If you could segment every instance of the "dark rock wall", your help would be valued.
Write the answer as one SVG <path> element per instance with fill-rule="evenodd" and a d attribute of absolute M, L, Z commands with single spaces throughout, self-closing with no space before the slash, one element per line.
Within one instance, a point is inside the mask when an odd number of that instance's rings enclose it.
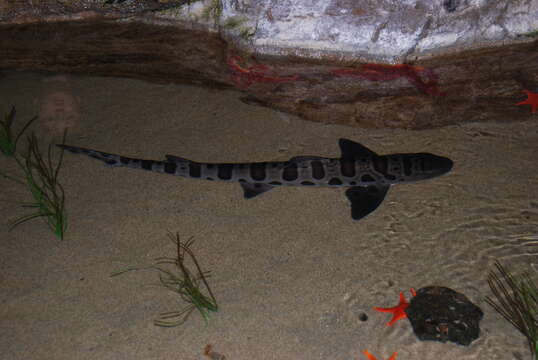
<path fill-rule="evenodd" d="M 329 56 L 317 59 L 294 56 L 257 55 L 240 50 L 223 38 L 219 33 L 179 26 L 151 24 L 140 20 L 120 20 L 96 14 L 73 21 L 15 23 L 0 25 L 0 69 L 12 69 L 78 73 L 90 75 L 135 77 L 151 81 L 196 84 L 221 88 L 235 88 L 244 93 L 244 100 L 298 115 L 308 120 L 357 126 L 376 127 L 423 128 L 475 121 L 508 121 L 533 119 L 529 106 L 514 106 L 525 98 L 524 89 L 538 92 L 538 42 L 534 37 L 515 44 L 438 55 L 405 64 L 381 64 L 356 61 L 345 61 Z"/>

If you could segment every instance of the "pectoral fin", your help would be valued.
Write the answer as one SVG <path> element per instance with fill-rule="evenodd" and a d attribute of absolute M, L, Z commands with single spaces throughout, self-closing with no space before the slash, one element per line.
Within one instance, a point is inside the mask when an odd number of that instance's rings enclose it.
<path fill-rule="evenodd" d="M 244 194 L 244 198 L 249 199 L 268 191 L 272 189 L 274 186 L 268 184 L 256 183 L 240 182 L 241 187 L 243 188 Z"/>
<path fill-rule="evenodd" d="M 359 220 L 375 210 L 383 201 L 389 189 L 390 185 L 371 185 L 373 186 L 361 187 L 351 187 L 346 191 L 346 195 L 351 203 L 351 215 L 354 220 Z"/>

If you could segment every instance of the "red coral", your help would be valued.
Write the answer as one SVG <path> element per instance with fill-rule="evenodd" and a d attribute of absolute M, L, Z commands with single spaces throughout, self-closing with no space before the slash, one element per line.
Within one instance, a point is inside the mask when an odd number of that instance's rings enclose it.
<path fill-rule="evenodd" d="M 330 70 L 331 74 L 341 76 L 348 76 L 357 77 L 371 81 L 386 81 L 404 77 L 419 90 L 430 95 L 443 95 L 445 94 L 440 92 L 437 86 L 437 77 L 432 70 L 422 67 L 405 64 L 400 64 L 394 65 L 369 63 L 367 64 L 363 64 L 360 69 L 340 69 Z M 426 77 L 426 82 L 421 76 L 421 74 Z"/>
<path fill-rule="evenodd" d="M 294 81 L 298 79 L 298 75 L 286 77 L 267 76 L 271 69 L 269 66 L 260 64 L 244 68 L 238 64 L 244 60 L 238 56 L 232 56 L 227 59 L 228 65 L 233 72 L 233 76 L 232 79 L 237 87 L 242 88 L 247 88 L 254 83 L 278 83 Z"/>

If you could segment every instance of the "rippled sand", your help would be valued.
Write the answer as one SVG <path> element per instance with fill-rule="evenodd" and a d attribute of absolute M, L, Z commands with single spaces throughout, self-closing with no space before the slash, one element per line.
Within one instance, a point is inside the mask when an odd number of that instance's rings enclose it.
<path fill-rule="evenodd" d="M 538 224 L 538 116 L 531 122 L 475 124 L 420 131 L 358 129 L 312 123 L 271 110 L 243 104 L 237 92 L 216 92 L 196 87 L 152 84 L 134 80 L 64 76 L 56 79 L 34 74 L 12 73 L 0 81 L 1 104 L 4 113 L 15 104 L 19 123 L 41 113 L 35 128 L 43 142 L 58 141 L 62 128 L 69 127 L 67 143 L 140 158 L 162 159 L 166 153 L 201 161 L 227 162 L 285 160 L 297 155 L 339 156 L 338 139 L 344 137 L 362 143 L 378 153 L 428 152 L 452 158 L 456 165 L 450 174 L 430 181 L 392 187 L 382 207 L 362 221 L 353 223 L 343 189 L 281 187 L 247 202 L 237 184 L 200 181 L 122 168 L 110 169 L 89 158 L 66 154 L 61 177 L 67 196 L 70 226 L 64 242 L 57 241 L 41 220 L 31 221 L 8 233 L 8 223 L 27 211 L 7 202 L 0 202 L 1 260 L 0 285 L 0 346 L 4 359 L 202 359 L 207 345 L 227 359 L 258 359 L 337 360 L 366 359 L 362 352 L 366 348 L 380 360 L 398 351 L 398 359 L 525 359 L 530 357 L 524 338 L 486 304 L 483 297 L 491 294 L 485 278 L 495 259 L 518 271 L 537 266 Z M 468 347 L 417 340 L 407 319 L 387 328 L 389 315 L 372 311 L 373 306 L 391 307 L 397 304 L 399 292 L 430 285 L 447 286 L 463 293 L 484 310 L 480 338 Z M 167 329 L 153 326 L 152 321 L 160 312 L 180 309 L 183 305 L 174 294 L 160 288 L 156 272 L 136 272 L 112 278 L 108 274 L 129 265 L 149 263 L 158 256 L 174 256 L 174 247 L 165 232 L 179 232 L 183 237 L 196 236 L 193 248 L 203 268 L 212 271 L 209 281 L 221 307 L 206 326 L 197 313 L 182 327 Z M 0 199 L 29 201 L 26 190 L 2 179 Z M 0 156 L 1 169 L 16 170 L 9 161 Z"/>

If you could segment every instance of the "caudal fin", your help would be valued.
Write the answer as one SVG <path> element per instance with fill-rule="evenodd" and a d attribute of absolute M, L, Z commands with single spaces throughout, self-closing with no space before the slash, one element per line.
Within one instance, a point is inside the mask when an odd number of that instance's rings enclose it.
<path fill-rule="evenodd" d="M 74 154 L 83 154 L 91 157 L 101 161 L 110 166 L 124 166 L 121 162 L 121 156 L 119 155 L 103 152 L 85 148 L 60 144 L 55 145 Z"/>

